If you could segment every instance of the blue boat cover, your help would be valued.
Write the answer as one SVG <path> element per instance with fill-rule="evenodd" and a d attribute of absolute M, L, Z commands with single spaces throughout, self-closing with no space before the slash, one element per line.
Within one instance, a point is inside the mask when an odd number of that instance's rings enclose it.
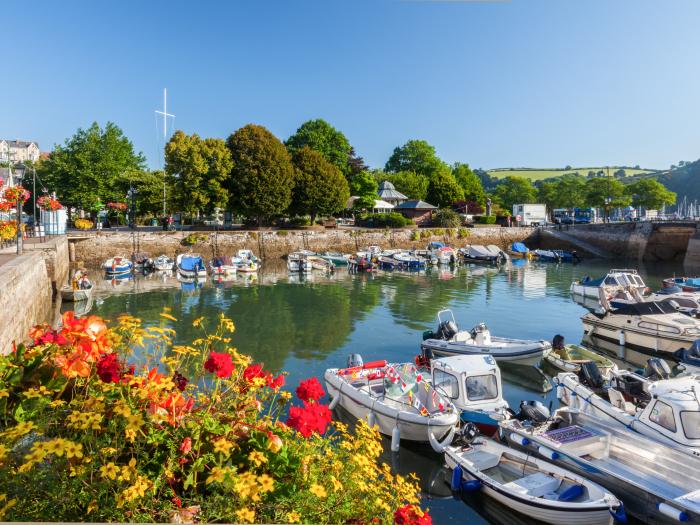
<path fill-rule="evenodd" d="M 687 278 L 684 284 L 688 286 L 699 287 L 700 287 L 700 278 Z"/>
<path fill-rule="evenodd" d="M 195 271 L 203 268 L 203 263 L 201 257 L 182 257 L 180 267 L 181 265 L 182 270 L 189 271 Z"/>
<path fill-rule="evenodd" d="M 657 293 L 664 295 L 669 295 L 673 294 L 682 293 L 682 289 L 678 286 L 675 286 L 675 285 L 670 287 L 661 289 Z"/>
<path fill-rule="evenodd" d="M 521 242 L 513 242 L 511 246 L 511 250 L 514 252 L 519 253 L 528 253 L 529 249 Z"/>
<path fill-rule="evenodd" d="M 428 246 L 428 249 L 437 249 L 445 247 L 445 244 L 441 242 L 436 241 L 432 241 Z"/>
<path fill-rule="evenodd" d="M 606 277 L 606 276 L 596 279 L 591 279 L 590 277 L 586 276 L 581 280 L 581 284 L 586 286 L 595 287 L 600 287 L 601 283 L 602 285 L 604 281 Z"/>

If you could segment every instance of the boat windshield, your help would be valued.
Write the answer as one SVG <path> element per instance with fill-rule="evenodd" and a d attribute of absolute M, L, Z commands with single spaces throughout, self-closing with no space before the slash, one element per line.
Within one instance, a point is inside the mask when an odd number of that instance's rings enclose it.
<path fill-rule="evenodd" d="M 466 384 L 467 398 L 471 401 L 477 401 L 481 400 L 494 399 L 498 397 L 498 387 L 495 374 L 467 377 Z"/>
<path fill-rule="evenodd" d="M 686 437 L 690 439 L 700 439 L 700 411 L 681 411 L 680 416 L 683 429 Z"/>

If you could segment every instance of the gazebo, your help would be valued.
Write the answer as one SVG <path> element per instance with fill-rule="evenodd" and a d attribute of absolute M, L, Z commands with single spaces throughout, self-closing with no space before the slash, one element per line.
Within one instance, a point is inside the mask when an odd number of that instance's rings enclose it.
<path fill-rule="evenodd" d="M 396 207 L 392 204 L 383 200 L 375 199 L 374 204 L 371 210 L 368 210 L 374 213 L 387 213 L 393 210 Z M 355 196 L 351 196 L 346 205 L 346 210 L 353 210 L 355 201 L 360 197 Z"/>
<path fill-rule="evenodd" d="M 396 206 L 408 200 L 408 197 L 397 191 L 392 183 L 388 181 L 384 181 L 379 185 L 378 195 L 380 199 L 395 206 Z"/>

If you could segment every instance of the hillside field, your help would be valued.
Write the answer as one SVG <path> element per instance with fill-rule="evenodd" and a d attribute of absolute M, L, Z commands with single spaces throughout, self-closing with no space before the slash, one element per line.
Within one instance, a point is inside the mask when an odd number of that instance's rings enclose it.
<path fill-rule="evenodd" d="M 504 178 L 510 176 L 518 176 L 527 178 L 531 180 L 540 180 L 560 176 L 569 173 L 577 172 L 581 175 L 585 177 L 589 171 L 597 171 L 601 170 L 605 171 L 606 167 L 577 167 L 566 170 L 562 168 L 546 169 L 512 168 L 514 169 L 506 168 L 492 169 L 487 171 L 489 175 L 499 178 Z M 647 173 L 652 173 L 656 171 L 651 169 L 639 169 L 623 167 L 614 167 L 610 166 L 609 169 L 611 175 L 616 171 L 621 168 L 625 170 L 627 176 L 637 175 Z"/>

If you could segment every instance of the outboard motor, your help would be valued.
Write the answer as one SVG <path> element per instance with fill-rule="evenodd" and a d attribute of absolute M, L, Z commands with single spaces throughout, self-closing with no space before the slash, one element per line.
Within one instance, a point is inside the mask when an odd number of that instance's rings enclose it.
<path fill-rule="evenodd" d="M 521 401 L 518 414 L 517 419 L 521 421 L 529 421 L 535 424 L 543 423 L 550 419 L 551 415 L 551 411 L 539 401 Z"/>
<path fill-rule="evenodd" d="M 603 389 L 604 385 L 604 380 L 600 371 L 594 362 L 588 361 L 581 364 L 581 367 L 578 376 L 580 381 L 595 390 Z"/>
<path fill-rule="evenodd" d="M 364 363 L 363 362 L 362 356 L 359 354 L 356 353 L 349 355 L 347 361 L 347 367 L 349 368 L 362 367 Z"/>
<path fill-rule="evenodd" d="M 644 377 L 654 380 L 658 380 L 667 379 L 671 377 L 671 372 L 670 368 L 667 363 L 663 360 L 659 358 L 652 358 L 647 360 L 647 364 L 644 370 Z"/>
<path fill-rule="evenodd" d="M 565 345 L 565 339 L 563 335 L 558 334 L 553 337 L 552 344 L 552 348 L 555 350 L 559 350 L 564 349 Z"/>
<path fill-rule="evenodd" d="M 458 330 L 457 325 L 452 321 L 443 321 L 439 326 L 436 334 L 438 339 L 449 340 L 457 334 Z"/>

